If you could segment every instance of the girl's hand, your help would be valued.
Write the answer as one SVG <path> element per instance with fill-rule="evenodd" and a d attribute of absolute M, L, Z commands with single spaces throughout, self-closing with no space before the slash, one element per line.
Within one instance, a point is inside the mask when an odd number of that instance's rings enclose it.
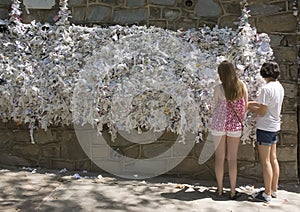
<path fill-rule="evenodd" d="M 268 107 L 265 105 L 261 105 L 263 104 L 253 101 L 249 101 L 248 104 L 248 110 L 252 111 L 251 112 L 255 113 L 260 116 L 264 116 L 266 112 Z"/>

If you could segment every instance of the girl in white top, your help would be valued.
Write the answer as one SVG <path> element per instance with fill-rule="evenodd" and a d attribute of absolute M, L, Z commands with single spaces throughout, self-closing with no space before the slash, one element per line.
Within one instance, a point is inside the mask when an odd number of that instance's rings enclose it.
<path fill-rule="evenodd" d="M 248 109 L 258 115 L 256 119 L 257 139 L 258 149 L 262 166 L 264 183 L 265 190 L 252 195 L 253 200 L 258 201 L 269 202 L 272 197 L 277 197 L 277 193 L 279 174 L 279 166 L 276 153 L 276 145 L 281 124 L 281 111 L 284 95 L 284 90 L 278 79 L 280 72 L 278 64 L 274 62 L 263 63 L 260 73 L 266 82 L 266 83 L 262 88 L 256 101 L 248 101 Z"/>

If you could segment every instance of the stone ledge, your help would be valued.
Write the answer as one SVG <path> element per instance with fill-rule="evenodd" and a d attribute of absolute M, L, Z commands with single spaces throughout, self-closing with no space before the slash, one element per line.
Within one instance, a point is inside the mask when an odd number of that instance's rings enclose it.
<path fill-rule="evenodd" d="M 268 33 L 273 32 L 295 32 L 297 29 L 297 19 L 293 14 L 289 12 L 290 13 L 276 14 L 275 14 L 267 16 L 263 16 L 259 17 L 256 23 L 257 23 L 257 27 L 259 32 L 264 32 Z"/>

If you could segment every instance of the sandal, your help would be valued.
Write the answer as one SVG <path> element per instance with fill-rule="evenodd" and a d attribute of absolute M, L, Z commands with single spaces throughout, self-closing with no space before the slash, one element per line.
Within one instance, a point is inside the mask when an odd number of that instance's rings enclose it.
<path fill-rule="evenodd" d="M 227 200 L 227 196 L 226 196 L 224 191 L 222 190 L 218 190 L 218 189 L 216 190 L 212 193 L 211 198 L 214 200 L 220 201 L 224 201 Z"/>
<path fill-rule="evenodd" d="M 218 188 L 215 192 L 215 195 L 219 196 L 223 196 L 225 192 L 223 190 L 221 191 L 220 192 Z"/>
<path fill-rule="evenodd" d="M 235 200 L 241 196 L 241 193 L 237 191 L 234 192 L 236 193 L 232 196 L 230 193 L 229 199 L 231 200 Z"/>

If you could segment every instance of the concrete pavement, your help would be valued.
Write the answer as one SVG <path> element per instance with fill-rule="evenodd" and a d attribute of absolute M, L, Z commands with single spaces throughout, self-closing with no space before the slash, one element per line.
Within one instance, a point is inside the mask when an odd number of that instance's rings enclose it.
<path fill-rule="evenodd" d="M 265 211 L 280 212 L 285 211 L 292 212 L 300 211 L 300 186 L 297 182 L 291 183 L 280 184 L 279 197 L 273 200 L 268 204 L 264 203 L 248 202 L 247 195 L 260 185 L 248 179 L 239 179 L 239 190 L 243 194 L 238 200 L 218 199 L 214 197 L 215 181 L 202 181 L 164 176 L 146 180 L 134 180 L 122 179 L 106 174 L 100 175 L 96 173 L 79 172 L 77 173 L 64 170 L 49 170 L 28 168 L 4 167 L 0 167 L 0 211 L 24 211 L 28 212 L 35 211 L 85 211 L 91 212 L 98 211 L 131 211 L 135 212 L 160 211 L 202 211 L 206 212 L 223 211 Z"/>

